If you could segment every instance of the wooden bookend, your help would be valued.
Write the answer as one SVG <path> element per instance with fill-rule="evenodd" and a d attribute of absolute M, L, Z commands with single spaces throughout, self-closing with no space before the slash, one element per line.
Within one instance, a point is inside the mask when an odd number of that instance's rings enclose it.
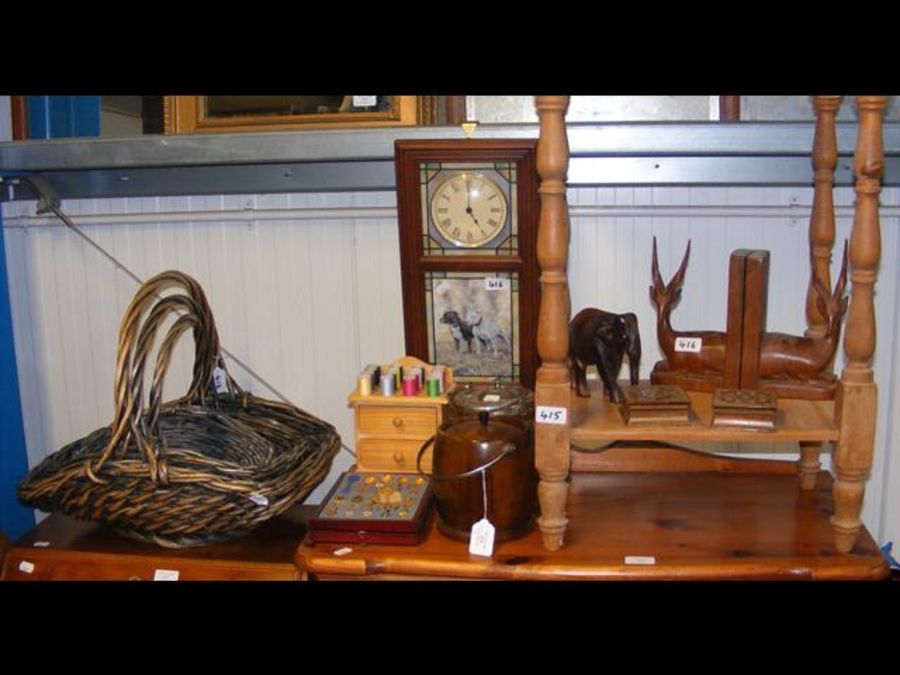
<path fill-rule="evenodd" d="M 750 249 L 739 249 L 732 252 L 729 263 L 728 297 L 724 365 L 722 387 L 731 389 L 740 387 L 742 350 L 742 343 L 744 308 L 744 291 L 746 260 L 751 253 Z"/>
<path fill-rule="evenodd" d="M 744 277 L 744 289 L 740 378 L 739 387 L 743 389 L 756 389 L 759 384 L 759 368 L 761 343 L 766 324 L 768 275 L 769 269 L 769 251 L 756 250 L 747 255 Z"/>

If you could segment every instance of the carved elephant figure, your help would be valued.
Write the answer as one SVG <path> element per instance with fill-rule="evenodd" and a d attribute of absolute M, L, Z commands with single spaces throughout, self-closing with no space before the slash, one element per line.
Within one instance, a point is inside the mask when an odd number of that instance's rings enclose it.
<path fill-rule="evenodd" d="M 611 402 L 621 403 L 624 397 L 617 381 L 624 357 L 628 355 L 631 384 L 638 385 L 641 345 L 637 318 L 634 313 L 616 314 L 593 308 L 584 308 L 569 323 L 569 354 L 570 382 L 578 396 L 589 396 L 586 374 L 587 366 L 595 365 Z"/>

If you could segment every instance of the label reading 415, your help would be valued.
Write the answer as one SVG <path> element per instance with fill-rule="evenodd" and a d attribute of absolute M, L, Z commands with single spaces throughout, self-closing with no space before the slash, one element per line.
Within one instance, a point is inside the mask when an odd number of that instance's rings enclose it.
<path fill-rule="evenodd" d="M 537 406 L 535 410 L 535 420 L 537 423 L 565 425 L 567 418 L 567 410 L 565 407 L 543 406 Z"/>

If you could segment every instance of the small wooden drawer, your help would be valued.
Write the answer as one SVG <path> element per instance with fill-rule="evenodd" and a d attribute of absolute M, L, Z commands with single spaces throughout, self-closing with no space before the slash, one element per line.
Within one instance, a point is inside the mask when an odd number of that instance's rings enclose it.
<path fill-rule="evenodd" d="M 416 456 L 427 438 L 416 440 L 402 440 L 375 438 L 359 438 L 357 446 L 357 471 L 384 471 L 406 473 L 416 473 Z M 422 459 L 422 470 L 431 472 L 432 462 L 432 449 L 428 448 Z"/>
<path fill-rule="evenodd" d="M 362 434 L 375 434 L 383 436 L 406 436 L 426 439 L 436 432 L 437 420 L 437 413 L 433 407 L 387 406 L 363 406 L 358 407 L 358 432 Z"/>

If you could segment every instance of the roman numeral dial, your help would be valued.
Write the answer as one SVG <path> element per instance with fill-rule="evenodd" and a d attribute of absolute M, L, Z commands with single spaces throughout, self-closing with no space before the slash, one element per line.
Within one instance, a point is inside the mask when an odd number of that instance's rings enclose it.
<path fill-rule="evenodd" d="M 474 172 L 458 172 L 450 175 L 442 180 L 432 194 L 431 203 L 431 215 L 434 226 L 446 240 L 459 247 L 470 248 L 481 247 L 493 240 L 503 231 L 508 216 L 508 206 L 506 196 L 498 184 L 488 176 Z"/>

